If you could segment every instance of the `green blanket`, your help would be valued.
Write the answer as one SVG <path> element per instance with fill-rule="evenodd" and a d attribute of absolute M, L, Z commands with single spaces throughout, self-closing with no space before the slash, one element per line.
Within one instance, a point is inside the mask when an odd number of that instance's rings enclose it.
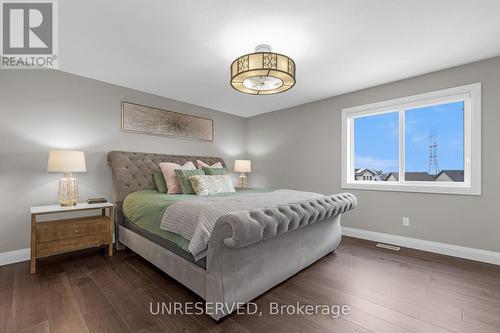
<path fill-rule="evenodd" d="M 123 213 L 126 218 L 137 226 L 172 242 L 177 245 L 185 251 L 188 251 L 189 241 L 178 234 L 170 232 L 160 229 L 160 224 L 165 211 L 173 203 L 183 200 L 195 200 L 200 197 L 195 195 L 173 194 L 169 194 L 161 193 L 156 190 L 144 190 L 129 194 L 125 199 L 123 205 Z M 226 193 L 216 194 L 212 196 L 229 196 L 238 195 L 242 193 L 255 192 L 267 192 L 267 190 L 259 189 L 244 189 L 234 193 Z"/>

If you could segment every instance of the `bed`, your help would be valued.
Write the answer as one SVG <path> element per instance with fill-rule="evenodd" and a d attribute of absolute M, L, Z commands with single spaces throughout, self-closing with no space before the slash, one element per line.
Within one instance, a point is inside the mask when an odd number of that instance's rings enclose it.
<path fill-rule="evenodd" d="M 152 172 L 159 169 L 158 164 L 162 162 L 173 162 L 181 165 L 189 161 L 201 160 L 210 165 L 220 161 L 226 167 L 223 159 L 215 157 L 172 155 L 113 151 L 108 154 L 108 163 L 112 170 L 113 198 L 115 206 L 115 237 L 117 251 L 125 246 L 138 254 L 200 296 L 209 304 L 207 313 L 217 321 L 229 314 L 242 304 L 248 302 L 336 249 L 341 240 L 340 218 L 341 214 L 355 208 L 357 202 L 353 195 L 346 193 L 328 196 L 315 195 L 310 198 L 302 192 L 277 194 L 266 191 L 259 193 L 242 192 L 217 195 L 213 202 L 264 200 L 268 197 L 288 195 L 310 199 L 285 201 L 259 208 L 244 209 L 218 216 L 206 241 L 206 252 L 195 254 L 190 249 L 194 239 L 187 239 L 178 234 L 160 229 L 167 208 L 199 203 L 202 199 L 194 195 L 168 195 L 157 192 L 152 177 Z M 276 265 L 277 261 L 284 265 Z"/>

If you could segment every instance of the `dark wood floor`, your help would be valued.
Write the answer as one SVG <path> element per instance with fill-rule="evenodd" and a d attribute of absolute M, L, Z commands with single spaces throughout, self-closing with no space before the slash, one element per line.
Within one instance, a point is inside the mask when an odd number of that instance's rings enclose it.
<path fill-rule="evenodd" d="M 27 262 L 0 267 L 0 332 L 253 332 L 500 332 L 500 267 L 405 249 L 398 253 L 374 247 L 373 243 L 345 237 L 335 254 L 329 255 L 255 300 L 260 309 L 264 309 L 262 318 L 252 315 L 232 315 L 218 324 L 206 315 L 152 315 L 149 311 L 149 302 L 200 301 L 198 297 L 133 253 L 122 251 L 111 258 L 106 257 L 103 250 L 90 250 L 43 260 L 39 265 L 39 274 L 30 275 Z M 294 304 L 298 301 L 304 304 L 349 304 L 351 313 L 336 320 L 327 315 L 271 316 L 266 310 L 270 301 L 285 304 Z"/>

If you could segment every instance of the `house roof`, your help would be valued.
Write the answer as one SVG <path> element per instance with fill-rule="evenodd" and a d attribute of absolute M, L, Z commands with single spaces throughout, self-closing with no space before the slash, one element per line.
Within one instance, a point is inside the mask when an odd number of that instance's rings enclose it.
<path fill-rule="evenodd" d="M 364 173 L 366 171 L 370 172 L 373 176 L 377 176 L 378 174 L 374 171 L 370 169 L 365 168 L 361 168 L 359 169 L 355 169 L 355 173 L 356 175 L 360 175 Z"/>
<path fill-rule="evenodd" d="M 445 174 L 451 179 L 455 182 L 463 182 L 464 180 L 464 171 L 462 170 L 442 170 L 436 177 L 437 179 L 440 175 Z"/>
<path fill-rule="evenodd" d="M 435 178 L 431 175 L 426 172 L 406 172 L 405 175 L 405 180 L 408 181 L 435 181 Z M 396 180 L 399 180 L 399 173 L 397 172 L 391 172 L 387 174 L 383 180 L 386 181 L 390 178 L 391 174 Z"/>
<path fill-rule="evenodd" d="M 397 172 L 390 172 L 384 175 L 383 181 L 387 181 L 390 177 L 391 175 L 397 180 L 399 180 L 399 173 Z"/>
<path fill-rule="evenodd" d="M 435 178 L 431 175 L 426 172 L 406 172 L 405 175 L 405 180 L 410 181 L 435 181 Z"/>

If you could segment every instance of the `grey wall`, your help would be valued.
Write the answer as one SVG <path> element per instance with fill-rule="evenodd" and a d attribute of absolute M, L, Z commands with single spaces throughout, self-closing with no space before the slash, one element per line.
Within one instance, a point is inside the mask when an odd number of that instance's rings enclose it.
<path fill-rule="evenodd" d="M 244 157 L 244 119 L 227 114 L 69 74 L 57 71 L 35 70 L 1 70 L 0 78 L 0 253 L 29 247 L 30 231 L 29 209 L 31 205 L 50 204 L 57 202 L 58 179 L 63 175 L 47 173 L 46 168 L 48 151 L 54 149 L 72 149 L 86 151 L 88 173 L 75 174 L 80 184 L 81 199 L 98 196 L 111 199 L 111 174 L 106 162 L 106 155 L 109 150 L 118 150 L 215 156 L 224 157 L 229 164 L 234 159 Z M 120 131 L 120 103 L 121 99 L 191 114 L 207 116 L 215 120 L 215 143 L 124 133 Z"/>
<path fill-rule="evenodd" d="M 481 81 L 483 85 L 483 155 L 483 196 L 468 196 L 371 191 L 353 191 L 360 200 L 359 208 L 343 217 L 344 226 L 388 233 L 496 251 L 500 251 L 500 214 L 498 209 L 500 181 L 496 176 L 500 166 L 498 125 L 500 121 L 500 58 L 489 60 L 393 83 L 251 118 L 245 119 L 141 92 L 55 71 L 0 71 L 0 236 L 0 252 L 15 250 L 29 247 L 30 228 L 29 205 L 57 203 L 57 183 L 61 175 L 46 173 L 47 154 L 50 149 L 76 149 L 86 151 L 89 172 L 75 175 L 79 178 L 82 199 L 93 196 L 111 197 L 111 177 L 106 162 L 106 153 L 110 150 L 120 150 L 221 156 L 229 163 L 238 158 L 248 157 L 253 160 L 253 171 L 249 179 L 252 186 L 282 187 L 329 193 L 340 192 L 340 108 L 354 106 Z M 120 131 L 120 100 L 126 100 L 192 114 L 208 116 L 214 119 L 216 130 L 214 143 L 124 133 Z M 410 216 L 411 226 L 407 228 L 401 226 L 402 216 Z"/>
<path fill-rule="evenodd" d="M 359 200 L 359 208 L 343 217 L 344 226 L 495 251 L 500 251 L 500 212 L 498 208 L 500 201 L 500 179 L 497 175 L 500 168 L 500 156 L 498 146 L 500 142 L 500 57 L 485 61 L 388 84 L 300 106 L 265 114 L 247 119 L 246 130 L 247 157 L 253 160 L 253 171 L 250 178 L 251 185 L 279 188 L 283 187 L 327 193 L 341 192 L 341 172 L 340 157 L 341 123 L 340 112 L 342 108 L 360 105 L 482 81 L 482 196 L 469 196 L 357 190 L 344 190 L 354 192 Z M 402 216 L 410 217 L 411 227 L 401 227 Z"/>

